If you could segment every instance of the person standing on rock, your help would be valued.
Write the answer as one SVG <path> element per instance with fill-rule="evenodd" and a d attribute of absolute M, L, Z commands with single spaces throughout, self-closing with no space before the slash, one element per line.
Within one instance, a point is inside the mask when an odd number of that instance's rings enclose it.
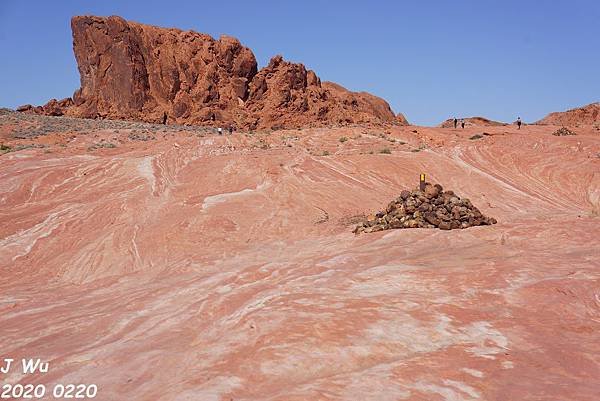
<path fill-rule="evenodd" d="M 454 125 L 454 129 L 458 128 L 457 127 L 458 121 L 459 120 L 455 117 L 453 121 Z"/>
<path fill-rule="evenodd" d="M 168 116 L 166 112 L 164 112 L 163 115 L 162 124 L 165 125 L 166 125 L 166 121 L 167 123 Z"/>
<path fill-rule="evenodd" d="M 465 120 L 463 119 L 461 119 L 461 126 L 463 130 L 465 127 Z"/>
<path fill-rule="evenodd" d="M 229 134 L 232 135 L 233 131 L 234 127 L 233 129 L 233 125 L 230 125 L 229 128 Z"/>
<path fill-rule="evenodd" d="M 222 130 L 223 131 L 221 127 L 218 127 L 217 132 L 218 130 L 218 135 L 222 135 L 223 134 Z"/>
<path fill-rule="evenodd" d="M 517 122 L 518 129 L 520 130 L 522 123 L 521 119 L 519 118 L 521 117 L 518 117 Z"/>

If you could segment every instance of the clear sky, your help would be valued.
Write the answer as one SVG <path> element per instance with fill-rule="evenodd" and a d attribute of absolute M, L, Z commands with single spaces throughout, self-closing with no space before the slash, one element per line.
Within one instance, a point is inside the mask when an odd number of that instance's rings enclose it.
<path fill-rule="evenodd" d="M 434 126 L 450 116 L 465 117 L 479 115 L 502 121 L 514 121 L 518 115 L 527 122 L 536 120 L 549 113 L 600 101 L 600 0 L 512 1 L 473 0 L 385 1 L 312 1 L 246 1 L 154 1 L 33 1 L 0 0 L 0 107 L 15 107 L 24 103 L 43 104 L 49 99 L 68 97 L 79 87 L 79 77 L 72 51 L 70 19 L 74 14 L 119 15 L 127 19 L 154 25 L 192 29 L 217 37 L 222 34 L 234 36 L 254 51 L 260 66 L 266 65 L 272 55 L 281 54 L 288 60 L 304 63 L 324 80 L 334 81 L 352 90 L 364 90 L 387 99 L 394 111 L 404 113 L 411 123 Z"/>

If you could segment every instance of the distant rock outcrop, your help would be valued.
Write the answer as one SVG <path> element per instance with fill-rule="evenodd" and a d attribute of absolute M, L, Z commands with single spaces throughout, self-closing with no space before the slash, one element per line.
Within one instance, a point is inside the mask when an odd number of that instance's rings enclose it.
<path fill-rule="evenodd" d="M 223 36 L 217 40 L 206 34 L 169 28 L 162 28 L 126 21 L 119 17 L 76 16 L 72 18 L 73 44 L 82 86 L 74 93 L 73 99 L 53 100 L 42 107 L 22 106 L 20 111 L 91 118 L 105 118 L 188 124 L 234 124 L 241 127 L 291 127 L 362 123 L 398 123 L 387 101 L 364 92 L 354 93 L 332 83 L 321 83 L 317 75 L 300 64 L 287 62 L 280 56 L 274 57 L 268 66 L 258 71 L 254 53 L 233 37 Z"/>
<path fill-rule="evenodd" d="M 477 126 L 502 126 L 507 124 L 495 121 L 482 117 L 474 117 L 464 118 L 466 125 Z M 450 118 L 441 123 L 438 127 L 445 128 L 453 128 L 454 126 L 453 118 Z M 461 117 L 458 120 L 458 126 L 460 126 Z"/>
<path fill-rule="evenodd" d="M 536 122 L 536 124 L 545 125 L 560 125 L 564 126 L 585 125 L 592 125 L 600 122 L 600 102 L 596 102 L 585 106 L 561 112 L 552 112 L 542 119 Z"/>
<path fill-rule="evenodd" d="M 66 110 L 72 106 L 73 102 L 71 98 L 66 98 L 59 101 L 56 99 L 52 99 L 43 106 L 33 106 L 30 104 L 23 105 L 18 107 L 17 110 L 19 112 L 32 112 L 38 114 L 48 115 L 53 116 L 62 116 Z"/>
<path fill-rule="evenodd" d="M 410 124 L 406 118 L 403 113 L 398 113 L 396 116 L 396 121 L 401 125 L 410 125 Z"/>

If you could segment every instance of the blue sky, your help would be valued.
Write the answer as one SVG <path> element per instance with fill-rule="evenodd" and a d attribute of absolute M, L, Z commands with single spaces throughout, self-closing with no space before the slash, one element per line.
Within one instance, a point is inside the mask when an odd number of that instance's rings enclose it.
<path fill-rule="evenodd" d="M 255 53 L 260 66 L 264 66 L 273 55 L 282 54 L 286 59 L 303 63 L 325 80 L 332 80 L 352 90 L 364 90 L 387 99 L 395 112 L 403 112 L 411 123 L 434 126 L 450 116 L 464 117 L 478 115 L 502 121 L 513 121 L 519 115 L 526 121 L 537 120 L 549 112 L 563 110 L 600 100 L 600 0 L 516 1 L 461 0 L 399 1 L 227 1 L 20 1 L 0 0 L 0 107 L 15 107 L 24 103 L 43 104 L 49 99 L 70 96 L 79 86 L 79 77 L 73 54 L 69 21 L 72 15 L 120 15 L 127 19 L 154 25 L 192 29 L 218 37 L 221 33 L 235 36 Z"/>

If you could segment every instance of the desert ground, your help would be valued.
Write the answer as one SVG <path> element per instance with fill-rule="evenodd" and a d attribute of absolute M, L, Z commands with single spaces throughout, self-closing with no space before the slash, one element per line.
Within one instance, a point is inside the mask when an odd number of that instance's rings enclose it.
<path fill-rule="evenodd" d="M 0 282 L 0 350 L 13 358 L 39 358 L 50 363 L 49 373 L 23 376 L 17 369 L 4 378 L 6 383 L 96 383 L 99 400 L 446 400 L 598 400 L 600 387 L 600 130 L 596 126 L 571 127 L 577 136 L 552 136 L 559 126 L 468 126 L 462 129 L 390 125 L 246 131 L 220 136 L 211 128 L 88 120 L 20 114 L 4 110 L 0 116 Z M 364 216 L 382 209 L 403 190 L 417 187 L 420 174 L 468 199 L 499 224 L 458 230 L 402 229 L 356 235 L 351 231 Z"/>

